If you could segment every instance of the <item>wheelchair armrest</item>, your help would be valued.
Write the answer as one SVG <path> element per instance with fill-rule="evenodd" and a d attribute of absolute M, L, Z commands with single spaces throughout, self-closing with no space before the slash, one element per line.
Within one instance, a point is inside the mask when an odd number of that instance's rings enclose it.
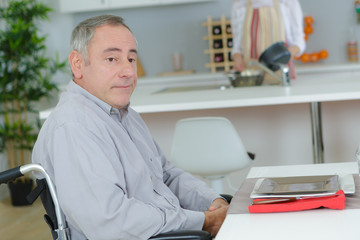
<path fill-rule="evenodd" d="M 201 230 L 195 231 L 186 230 L 184 231 L 180 231 L 165 233 L 160 234 L 150 238 L 150 240 L 211 240 L 212 238 L 211 234 L 205 231 L 199 231 Z M 229 203 L 230 203 L 233 197 L 232 195 L 226 194 L 221 194 L 222 197 Z"/>
<path fill-rule="evenodd" d="M 231 199 L 232 201 L 233 196 L 229 194 L 220 194 L 221 198 L 222 196 L 230 205 Z"/>
<path fill-rule="evenodd" d="M 211 234 L 205 231 L 199 231 L 201 230 L 195 231 L 196 230 L 190 231 L 191 230 L 186 230 L 184 231 L 179 231 L 175 232 L 163 233 L 160 234 L 150 238 L 149 240 L 211 240 L 212 238 Z"/>

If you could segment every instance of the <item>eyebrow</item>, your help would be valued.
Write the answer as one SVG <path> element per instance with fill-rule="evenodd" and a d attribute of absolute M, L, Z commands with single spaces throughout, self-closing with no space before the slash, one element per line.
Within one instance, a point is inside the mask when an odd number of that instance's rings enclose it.
<path fill-rule="evenodd" d="M 103 51 L 105 53 L 115 51 L 121 52 L 122 50 L 118 48 L 114 48 L 116 47 L 112 48 L 108 48 Z M 137 50 L 135 49 L 130 49 L 129 53 L 130 52 L 135 53 L 137 54 Z"/>

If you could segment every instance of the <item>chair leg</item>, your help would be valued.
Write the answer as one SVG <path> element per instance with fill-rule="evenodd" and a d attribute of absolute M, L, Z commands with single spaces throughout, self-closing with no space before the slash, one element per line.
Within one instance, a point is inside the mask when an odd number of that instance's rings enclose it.
<path fill-rule="evenodd" d="M 210 182 L 210 187 L 214 189 L 216 192 L 220 194 L 223 193 L 223 183 L 222 181 L 223 177 L 218 177 L 216 178 L 209 178 Z"/>

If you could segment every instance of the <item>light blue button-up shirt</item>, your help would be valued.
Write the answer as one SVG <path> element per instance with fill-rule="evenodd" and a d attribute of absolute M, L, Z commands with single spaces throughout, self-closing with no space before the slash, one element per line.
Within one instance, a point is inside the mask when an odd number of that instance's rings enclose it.
<path fill-rule="evenodd" d="M 55 184 L 60 204 L 70 228 L 72 240 L 83 239 L 146 239 L 159 233 L 185 229 L 201 229 L 203 225 L 205 216 L 203 212 L 207 210 L 213 200 L 220 196 L 207 187 L 205 183 L 175 167 L 167 160 L 152 137 L 149 131 L 139 114 L 129 107 L 119 110 L 112 107 L 89 93 L 72 81 L 62 95 L 58 104 L 43 126 L 33 150 L 33 162 L 41 164 L 49 174 Z"/>

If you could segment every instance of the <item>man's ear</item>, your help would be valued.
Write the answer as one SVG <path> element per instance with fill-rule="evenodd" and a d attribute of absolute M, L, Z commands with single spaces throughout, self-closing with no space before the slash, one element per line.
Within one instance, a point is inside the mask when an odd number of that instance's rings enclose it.
<path fill-rule="evenodd" d="M 69 61 L 72 72 L 74 76 L 74 79 L 81 79 L 82 77 L 82 73 L 84 62 L 84 60 L 82 56 L 78 51 L 74 50 L 70 53 L 69 57 Z"/>

